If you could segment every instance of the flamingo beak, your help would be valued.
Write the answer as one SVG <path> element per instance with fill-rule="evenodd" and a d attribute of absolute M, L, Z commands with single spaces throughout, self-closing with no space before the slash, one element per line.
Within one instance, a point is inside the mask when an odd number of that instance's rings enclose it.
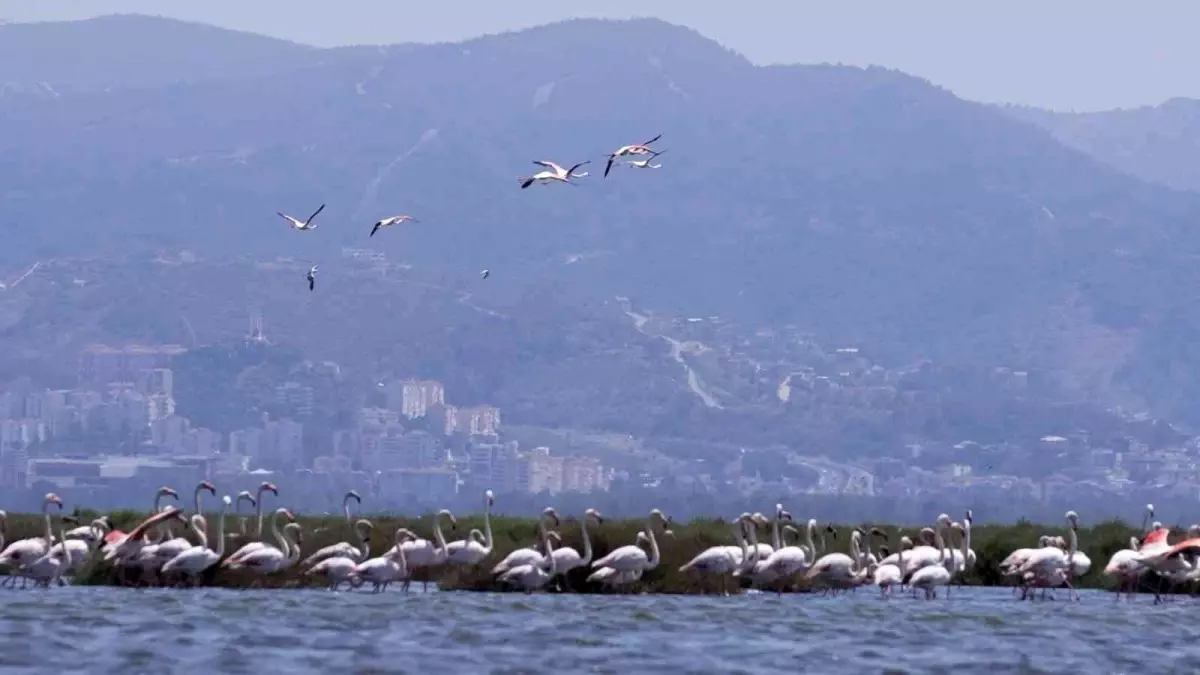
<path fill-rule="evenodd" d="M 207 490 L 214 496 L 215 496 L 217 492 L 214 484 L 208 481 L 203 482 L 203 487 Z"/>

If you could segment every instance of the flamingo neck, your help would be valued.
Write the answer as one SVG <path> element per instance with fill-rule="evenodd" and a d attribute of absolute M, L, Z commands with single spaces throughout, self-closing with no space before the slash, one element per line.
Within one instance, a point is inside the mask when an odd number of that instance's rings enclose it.
<path fill-rule="evenodd" d="M 49 510 L 51 502 L 46 500 L 43 505 L 44 525 L 44 536 L 46 543 L 47 549 L 53 545 L 53 535 L 51 518 Z"/>
<path fill-rule="evenodd" d="M 355 524 L 355 532 L 359 540 L 359 546 L 361 553 L 361 559 L 366 560 L 369 555 L 369 545 L 367 540 L 367 536 L 363 533 L 368 530 L 364 520 Z"/>
<path fill-rule="evenodd" d="M 583 554 L 580 565 L 586 565 L 591 562 L 593 555 L 593 550 L 588 531 L 588 525 L 589 517 L 585 513 L 581 526 L 581 532 L 583 540 Z"/>
<path fill-rule="evenodd" d="M 946 552 L 944 540 L 941 533 L 943 528 L 942 524 L 938 522 L 935 528 L 934 533 L 935 544 L 938 550 L 939 555 L 938 560 L 940 564 L 944 561 Z"/>
<path fill-rule="evenodd" d="M 256 513 L 257 523 L 256 538 L 262 541 L 263 533 L 263 522 L 264 518 L 263 511 L 263 503 L 262 498 L 265 491 L 265 488 L 260 487 L 257 494 Z"/>
<path fill-rule="evenodd" d="M 553 549 L 550 537 L 545 537 L 544 544 L 546 551 L 544 560 L 547 562 L 548 567 L 547 574 L 552 577 L 556 574 L 557 563 L 553 554 Z"/>
<path fill-rule="evenodd" d="M 810 520 L 807 525 L 806 532 L 806 544 L 810 560 L 816 560 L 816 549 L 813 535 L 816 528 L 816 524 L 814 520 Z"/>
<path fill-rule="evenodd" d="M 491 553 L 494 547 L 493 532 L 490 523 L 490 514 L 491 504 L 489 499 L 488 502 L 485 506 L 484 517 L 484 532 L 485 540 L 484 547 L 487 553 Z"/>
<path fill-rule="evenodd" d="M 277 543 L 280 550 L 286 555 L 289 553 L 289 547 L 288 542 L 281 532 L 279 526 L 279 521 L 280 515 L 277 511 L 271 522 L 271 534 Z"/>
<path fill-rule="evenodd" d="M 217 536 L 217 545 L 215 552 L 218 559 L 224 556 L 226 543 L 225 530 L 225 524 L 228 511 L 228 506 L 223 506 L 222 510 L 218 517 L 216 538 Z M 207 547 L 207 541 L 204 545 Z"/>
<path fill-rule="evenodd" d="M 654 532 L 653 522 L 653 518 L 648 518 L 647 523 L 647 534 L 651 549 L 651 555 L 646 569 L 652 569 L 658 566 L 660 558 L 660 552 Z"/>
<path fill-rule="evenodd" d="M 434 525 L 434 534 L 435 540 L 440 548 L 440 552 L 444 556 L 448 555 L 447 543 L 440 526 L 441 513 L 435 514 Z"/>
<path fill-rule="evenodd" d="M 777 550 L 782 547 L 780 527 L 780 522 L 783 515 L 777 511 L 776 517 L 772 524 L 772 535 L 773 547 Z"/>

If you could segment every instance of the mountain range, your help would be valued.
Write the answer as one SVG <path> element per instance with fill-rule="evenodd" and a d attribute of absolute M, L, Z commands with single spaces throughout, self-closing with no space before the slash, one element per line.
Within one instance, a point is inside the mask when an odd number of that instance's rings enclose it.
<path fill-rule="evenodd" d="M 551 288 L 556 298 L 536 324 L 553 332 L 562 306 L 593 306 L 623 295 L 646 307 L 682 315 L 718 316 L 749 326 L 797 326 L 831 343 L 861 345 L 891 364 L 930 359 L 940 363 L 1021 368 L 1049 373 L 1072 395 L 1199 422 L 1200 312 L 1194 297 L 1200 248 L 1200 198 L 1161 164 L 1162 151 L 1147 144 L 1134 160 L 1111 149 L 1123 136 L 1106 120 L 1104 142 L 1079 118 L 972 103 L 919 78 L 887 69 L 820 65 L 761 67 L 691 30 L 653 20 L 577 20 L 452 44 L 318 49 L 253 35 L 149 17 L 116 16 L 80 22 L 0 26 L 0 266 L 14 270 L 46 258 L 190 249 L 209 259 L 281 256 L 316 265 L 349 247 L 374 248 L 420 272 L 465 284 L 486 267 L 492 274 L 478 296 L 498 305 L 526 302 Z M 621 168 L 601 178 L 607 152 L 661 134 L 662 170 Z M 519 188 L 517 178 L 537 170 L 534 160 L 592 161 L 579 185 Z M 291 232 L 275 211 L 303 217 L 327 203 L 314 232 Z M 372 221 L 402 211 L 422 221 L 368 237 Z M 370 331 L 387 331 L 387 317 L 373 317 Z"/>

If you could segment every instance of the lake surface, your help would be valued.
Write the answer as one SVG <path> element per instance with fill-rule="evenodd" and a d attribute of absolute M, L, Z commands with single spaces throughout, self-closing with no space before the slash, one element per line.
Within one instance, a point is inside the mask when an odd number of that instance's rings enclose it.
<path fill-rule="evenodd" d="M 1018 602 L 1008 589 L 954 589 L 951 598 L 928 601 L 899 597 L 884 602 L 872 588 L 837 597 L 755 594 L 737 597 L 537 595 L 421 592 L 418 585 L 411 594 L 354 592 L 133 589 L 77 587 L 1 592 L 0 634 L 7 636 L 0 654 L 0 673 L 114 672 L 309 673 L 541 673 L 568 671 L 608 673 L 913 673 L 986 672 L 1069 673 L 1195 672 L 1200 656 L 1200 632 L 1195 619 L 1200 601 L 1186 597 L 1155 607 L 1149 595 L 1118 604 L 1110 593 L 1083 592 L 1082 601 Z"/>

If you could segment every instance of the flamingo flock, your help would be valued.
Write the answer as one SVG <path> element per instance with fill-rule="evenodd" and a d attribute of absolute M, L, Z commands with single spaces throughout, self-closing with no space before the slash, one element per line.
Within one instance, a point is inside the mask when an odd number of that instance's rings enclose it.
<path fill-rule="evenodd" d="M 131 584 L 130 574 L 141 582 L 177 586 L 197 586 L 208 571 L 244 572 L 253 588 L 269 577 L 294 568 L 333 591 L 370 584 L 374 592 L 383 592 L 395 581 L 407 593 L 415 572 L 424 568 L 482 566 L 499 584 L 528 593 L 549 588 L 565 591 L 567 574 L 585 569 L 587 582 L 613 589 L 630 586 L 660 565 L 662 545 L 675 540 L 670 518 L 652 509 L 635 541 L 595 559 L 590 528 L 601 529 L 605 520 L 597 509 L 586 509 L 580 521 L 582 551 L 562 544 L 560 516 L 553 507 L 544 508 L 537 521 L 538 544 L 516 549 L 494 564 L 488 562 L 496 547 L 490 517 L 496 500 L 490 489 L 483 494 L 483 530 L 472 529 L 464 539 L 447 540 L 444 524 L 457 531 L 458 519 L 449 509 L 434 514 L 430 539 L 404 527 L 386 535 L 390 546 L 381 556 L 370 557 L 375 524 L 352 513 L 351 501 L 361 505 L 362 497 L 352 490 L 343 498 L 343 515 L 353 540 L 328 545 L 301 557 L 305 532 L 289 508 L 277 507 L 268 515 L 263 511 L 267 495 L 278 499 L 278 487 L 265 481 L 255 491 L 220 497 L 215 532 L 211 532 L 202 510 L 202 495 L 217 496 L 217 488 L 206 480 L 194 487 L 191 516 L 176 505 L 162 506 L 165 499 L 179 500 L 179 492 L 166 486 L 154 493 L 151 515 L 127 533 L 114 529 L 107 515 L 82 526 L 76 518 L 61 513 L 63 501 L 56 493 L 45 494 L 41 511 L 42 535 L 5 544 L 7 515 L 0 510 L 0 566 L 10 572 L 1 585 L 59 586 L 100 564 L 112 565 L 120 583 Z M 723 596 L 743 586 L 780 593 L 798 583 L 825 594 L 852 592 L 861 586 L 876 586 L 885 600 L 904 590 L 916 598 L 935 599 L 975 566 L 978 558 L 971 546 L 972 511 L 966 511 L 961 522 L 943 513 L 911 538 L 897 531 L 895 552 L 889 551 L 889 535 L 883 529 L 856 527 L 850 531 L 848 552 L 828 551 L 827 538 L 838 538 L 838 528 L 809 519 L 802 529 L 793 525 L 793 516 L 778 503 L 771 519 L 761 513 L 742 513 L 729 525 L 733 543 L 709 547 L 678 568 L 680 574 L 709 581 Z M 1190 528 L 1186 539 L 1172 545 L 1162 524 L 1153 521 L 1153 505 L 1148 505 L 1142 528 L 1147 533 L 1113 555 L 1103 572 L 1118 583 L 1117 599 L 1129 598 L 1146 575 L 1157 575 L 1172 591 L 1177 585 L 1200 580 L 1200 525 Z M 1041 535 L 1036 547 L 1016 549 L 1000 563 L 1000 573 L 1011 580 L 1022 599 L 1046 598 L 1047 593 L 1063 587 L 1077 600 L 1076 581 L 1091 569 L 1091 559 L 1078 548 L 1079 514 L 1066 512 L 1067 537 Z M 253 528 L 238 511 L 243 501 L 254 507 Z M 228 540 L 239 537 L 253 540 L 227 554 Z M 758 531 L 769 526 L 772 542 L 758 542 Z M 226 531 L 231 508 L 240 533 Z M 1155 590 L 1155 603 L 1165 600 L 1161 587 Z"/>
<path fill-rule="evenodd" d="M 567 168 L 555 162 L 543 159 L 532 162 L 544 170 L 517 179 L 522 190 L 536 184 L 540 185 L 563 184 L 575 186 L 577 180 L 589 176 L 589 171 L 578 172 L 580 168 L 591 163 L 591 159 L 577 162 Z M 661 169 L 662 163 L 651 163 L 667 150 L 655 150 L 649 146 L 663 137 L 661 133 L 646 142 L 624 145 L 605 157 L 606 163 L 603 176 L 607 178 L 615 163 L 623 157 L 644 157 L 644 159 L 631 159 L 624 162 L 627 167 L 642 169 Z M 314 230 L 318 227 L 314 220 L 325 208 L 325 204 L 321 204 L 307 219 L 303 220 L 281 212 L 276 212 L 294 231 L 305 232 Z M 417 218 L 408 214 L 399 214 L 382 218 L 372 224 L 367 238 L 374 237 L 381 229 L 409 223 L 420 223 Z M 318 265 L 312 265 L 304 277 L 310 292 L 314 291 Z M 480 279 L 487 279 L 491 272 L 485 268 L 479 272 Z"/>

